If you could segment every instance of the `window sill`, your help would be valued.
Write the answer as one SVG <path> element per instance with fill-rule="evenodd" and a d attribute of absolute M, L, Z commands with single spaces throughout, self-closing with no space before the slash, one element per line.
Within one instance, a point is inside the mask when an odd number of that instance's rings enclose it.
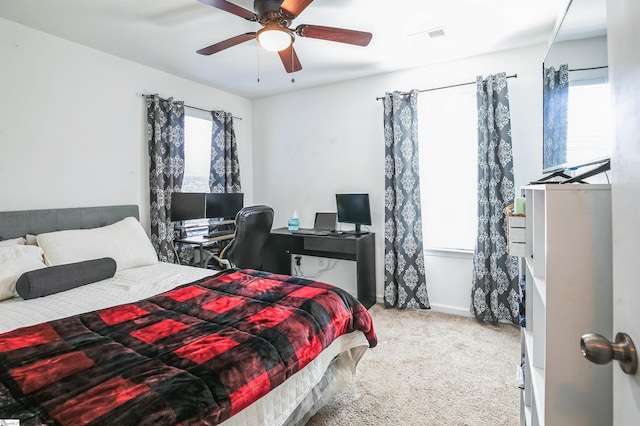
<path fill-rule="evenodd" d="M 424 251 L 425 256 L 434 257 L 448 257 L 468 259 L 473 259 L 474 250 L 464 249 L 459 249 L 437 248 L 425 248 Z"/>

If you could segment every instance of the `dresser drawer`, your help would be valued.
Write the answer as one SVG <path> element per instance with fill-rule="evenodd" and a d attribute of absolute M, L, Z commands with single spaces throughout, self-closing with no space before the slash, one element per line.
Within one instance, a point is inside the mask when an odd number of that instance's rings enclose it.
<path fill-rule="evenodd" d="M 508 216 L 508 221 L 509 227 L 520 228 L 525 228 L 526 226 L 526 217 L 524 216 Z"/>
<path fill-rule="evenodd" d="M 517 242 L 522 243 L 526 242 L 525 241 L 526 228 L 516 228 L 510 227 L 509 230 L 509 239 L 511 243 Z"/>
<path fill-rule="evenodd" d="M 509 245 L 509 255 L 521 257 L 525 257 L 525 243 L 514 242 L 510 242 Z"/>

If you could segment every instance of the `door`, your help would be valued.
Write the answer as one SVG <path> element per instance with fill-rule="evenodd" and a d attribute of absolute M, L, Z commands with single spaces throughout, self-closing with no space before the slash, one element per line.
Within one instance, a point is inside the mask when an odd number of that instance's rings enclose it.
<path fill-rule="evenodd" d="M 612 89 L 615 114 L 615 136 L 611 175 L 612 181 L 613 263 L 613 297 L 614 329 L 611 338 L 619 332 L 627 333 L 635 343 L 636 348 L 640 350 L 640 275 L 638 271 L 640 252 L 640 146 L 640 27 L 640 2 L 636 0 L 608 0 L 608 33 L 609 76 Z M 640 425 L 640 373 L 626 375 L 616 364 L 613 376 L 613 408 L 614 426 Z"/>

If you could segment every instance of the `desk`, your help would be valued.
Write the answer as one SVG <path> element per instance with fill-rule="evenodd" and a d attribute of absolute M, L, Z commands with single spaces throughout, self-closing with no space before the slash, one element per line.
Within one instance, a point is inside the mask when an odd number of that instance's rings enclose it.
<path fill-rule="evenodd" d="M 370 308 L 375 302 L 375 291 L 376 287 L 375 272 L 375 233 L 362 234 L 357 236 L 351 235 L 323 236 L 291 234 L 286 227 L 272 230 L 263 251 L 263 262 L 262 269 L 270 272 L 291 275 L 291 254 L 297 254 L 355 261 L 357 274 L 357 298 L 365 307 Z"/>
<path fill-rule="evenodd" d="M 198 245 L 200 252 L 200 267 L 206 267 L 205 263 L 204 254 L 204 247 L 220 241 L 229 240 L 234 237 L 234 233 L 229 233 L 229 234 L 212 237 L 204 236 L 197 236 L 193 237 L 181 238 L 174 239 L 174 242 L 189 244 L 194 245 Z"/>

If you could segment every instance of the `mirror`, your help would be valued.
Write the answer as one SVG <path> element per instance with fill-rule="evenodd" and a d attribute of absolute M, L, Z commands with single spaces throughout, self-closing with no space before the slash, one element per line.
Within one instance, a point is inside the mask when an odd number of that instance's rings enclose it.
<path fill-rule="evenodd" d="M 611 154 L 610 119 L 606 26 L 606 0 L 570 0 L 564 13 L 559 18 L 543 64 L 544 131 L 543 152 L 543 173 L 555 173 L 554 176 L 571 177 L 564 173 L 588 165 L 607 163 Z"/>

